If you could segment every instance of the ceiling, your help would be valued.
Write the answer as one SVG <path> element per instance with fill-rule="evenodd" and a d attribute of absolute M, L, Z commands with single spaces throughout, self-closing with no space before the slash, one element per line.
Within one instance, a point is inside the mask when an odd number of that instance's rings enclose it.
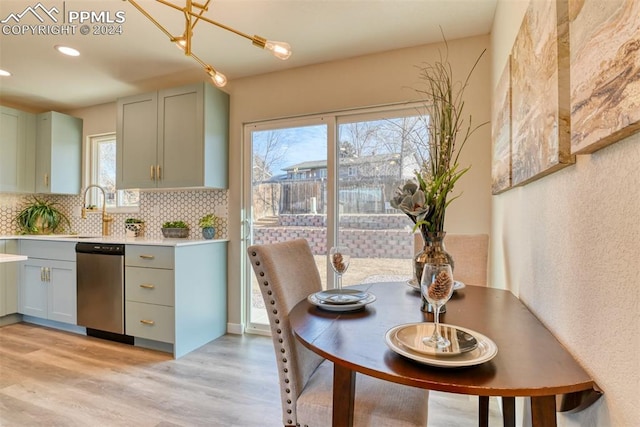
<path fill-rule="evenodd" d="M 12 72 L 12 77 L 0 77 L 0 104 L 37 111 L 66 110 L 111 102 L 120 97 L 194 81 L 206 76 L 199 64 L 171 44 L 166 36 L 127 1 L 117 0 L 1 0 L 0 7 L 0 68 Z M 497 0 L 212 0 L 205 16 L 248 34 L 291 43 L 293 54 L 289 60 L 282 61 L 251 45 L 250 41 L 203 21 L 195 25 L 192 52 L 232 80 L 244 77 L 390 50 L 442 41 L 441 28 L 448 40 L 490 33 Z M 184 30 L 184 18 L 182 12 L 150 0 L 138 0 L 171 34 L 180 35 Z M 91 31 L 121 29 L 122 34 L 101 35 L 80 33 L 81 23 L 69 20 L 74 12 L 92 12 L 103 17 L 103 22 L 123 16 L 125 21 L 121 25 L 85 22 Z M 59 43 L 79 49 L 80 57 L 65 57 L 52 48 Z M 75 34 L 33 34 L 31 29 L 39 24 L 39 31 L 50 32 L 75 30 Z M 29 5 L 40 12 L 43 23 L 30 11 L 22 14 Z M 184 4 L 183 0 L 172 0 L 174 4 Z"/>

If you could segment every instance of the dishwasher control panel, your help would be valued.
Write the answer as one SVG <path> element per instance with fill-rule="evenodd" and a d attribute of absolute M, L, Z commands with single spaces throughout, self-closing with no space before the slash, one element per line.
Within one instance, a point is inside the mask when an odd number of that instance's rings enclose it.
<path fill-rule="evenodd" d="M 92 243 L 90 242 L 80 242 L 76 244 L 76 253 L 102 254 L 113 255 L 124 255 L 124 249 L 125 245 L 121 244 Z"/>

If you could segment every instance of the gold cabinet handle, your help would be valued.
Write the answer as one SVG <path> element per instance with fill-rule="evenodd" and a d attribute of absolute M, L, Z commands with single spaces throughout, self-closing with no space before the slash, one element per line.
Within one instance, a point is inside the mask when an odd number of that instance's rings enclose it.
<path fill-rule="evenodd" d="M 46 281 L 49 282 L 51 281 L 50 270 L 51 269 L 47 267 L 46 270 Z"/>
<path fill-rule="evenodd" d="M 152 320 L 149 320 L 144 319 L 140 320 L 140 324 L 141 323 L 145 325 L 149 325 L 152 326 L 156 323 Z"/>
<path fill-rule="evenodd" d="M 146 255 L 142 254 L 144 255 L 140 255 L 138 256 L 142 259 L 151 260 L 155 259 L 155 256 L 151 255 Z"/>
<path fill-rule="evenodd" d="M 150 168 L 150 178 L 152 181 L 155 180 L 155 169 L 153 165 L 151 165 Z"/>
<path fill-rule="evenodd" d="M 140 284 L 139 287 L 146 289 L 155 289 L 155 285 L 151 284 Z"/>
<path fill-rule="evenodd" d="M 41 282 L 45 282 L 45 270 L 42 266 L 41 269 L 41 274 L 40 276 Z"/>
<path fill-rule="evenodd" d="M 45 187 L 48 187 L 49 185 L 49 175 L 46 173 L 45 173 L 43 178 Z"/>
<path fill-rule="evenodd" d="M 161 166 L 159 165 L 157 165 L 157 174 L 156 172 L 157 179 L 158 181 L 162 179 L 161 168 Z"/>

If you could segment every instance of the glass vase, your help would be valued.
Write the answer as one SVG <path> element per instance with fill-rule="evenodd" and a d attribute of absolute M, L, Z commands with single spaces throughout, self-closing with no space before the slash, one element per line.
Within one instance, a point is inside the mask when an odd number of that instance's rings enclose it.
<path fill-rule="evenodd" d="M 446 232 L 442 231 L 438 231 L 434 232 L 420 229 L 422 236 L 424 245 L 422 250 L 414 255 L 414 272 L 417 283 L 421 283 L 422 275 L 425 264 L 449 264 L 453 270 L 454 265 L 454 261 L 450 254 L 445 250 L 444 241 Z M 433 308 L 422 295 L 421 310 L 427 312 L 433 312 Z M 441 313 L 446 312 L 446 305 L 443 305 L 440 310 Z"/>

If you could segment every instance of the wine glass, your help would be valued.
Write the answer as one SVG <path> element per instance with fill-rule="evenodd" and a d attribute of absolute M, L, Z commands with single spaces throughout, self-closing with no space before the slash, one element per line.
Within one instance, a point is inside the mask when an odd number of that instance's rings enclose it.
<path fill-rule="evenodd" d="M 337 281 L 336 288 L 338 293 L 342 292 L 342 276 L 346 271 L 349 265 L 351 256 L 349 248 L 344 246 L 335 246 L 330 249 L 329 256 L 331 265 L 337 276 Z"/>
<path fill-rule="evenodd" d="M 442 349 L 451 345 L 451 342 L 440 333 L 439 318 L 441 308 L 450 298 L 453 292 L 454 286 L 452 271 L 450 264 L 439 264 L 425 263 L 421 280 L 421 290 L 424 297 L 434 308 L 434 330 L 432 336 L 423 338 L 424 344 L 437 349 Z"/>

